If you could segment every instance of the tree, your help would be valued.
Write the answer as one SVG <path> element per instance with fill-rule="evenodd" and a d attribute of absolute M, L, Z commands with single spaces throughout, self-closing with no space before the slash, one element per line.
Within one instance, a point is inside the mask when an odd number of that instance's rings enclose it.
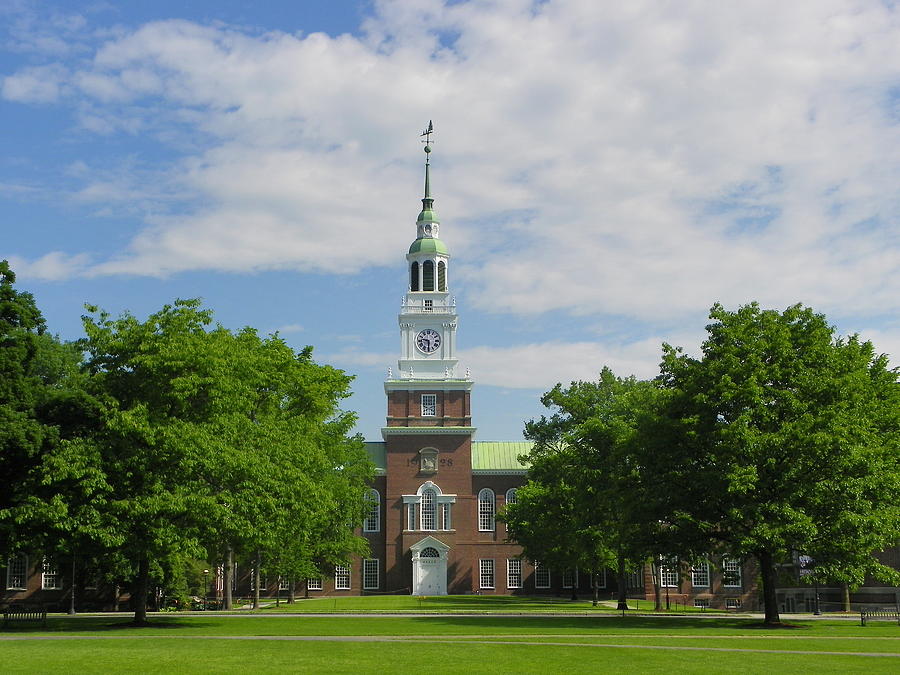
<path fill-rule="evenodd" d="M 775 593 L 776 563 L 790 560 L 793 553 L 812 555 L 817 560 L 817 573 L 859 584 L 866 573 L 896 581 L 898 573 L 882 565 L 871 554 L 900 540 L 900 389 L 897 371 L 889 369 L 887 359 L 857 337 L 839 338 L 824 316 L 798 304 L 782 312 L 762 309 L 754 302 L 731 313 L 718 304 L 712 308 L 701 358 L 690 358 L 680 349 L 665 345 L 660 382 L 670 390 L 669 409 L 673 433 L 660 450 L 658 466 L 663 467 L 670 501 L 669 524 L 675 530 L 705 537 L 712 548 L 738 556 L 752 556 L 760 565 L 767 625 L 779 622 Z"/>
<path fill-rule="evenodd" d="M 184 558 L 213 556 L 222 546 L 243 548 L 258 558 L 319 520 L 319 512 L 333 510 L 329 489 L 341 475 L 352 485 L 341 496 L 357 496 L 361 514 L 363 485 L 372 472 L 359 440 L 345 437 L 353 418 L 339 411 L 338 402 L 347 395 L 350 378 L 339 371 L 313 362 L 309 348 L 297 354 L 276 336 L 262 339 L 251 328 L 233 333 L 221 327 L 210 328 L 213 316 L 195 300 L 179 300 L 141 322 L 128 313 L 115 320 L 91 306 L 85 319 L 88 387 L 102 403 L 102 423 L 96 432 L 63 444 L 51 458 L 62 471 L 48 480 L 54 485 L 62 479 L 78 485 L 78 490 L 61 491 L 62 506 L 68 516 L 86 505 L 92 511 L 86 522 L 101 522 L 98 545 L 109 547 L 129 563 L 136 624 L 145 624 L 150 582 L 183 565 Z"/>
<path fill-rule="evenodd" d="M 642 496 L 648 487 L 650 477 L 649 430 L 654 424 L 660 392 L 653 383 L 630 378 L 617 378 L 609 368 L 603 368 L 598 382 L 573 382 L 568 389 L 558 385 L 542 397 L 542 403 L 555 412 L 526 424 L 526 436 L 536 442 L 528 458 L 530 465 L 528 483 L 518 491 L 516 504 L 508 506 L 503 516 L 507 521 L 511 538 L 521 544 L 527 556 L 551 564 L 589 569 L 594 577 L 609 566 L 617 570 L 620 609 L 626 609 L 627 572 L 630 566 L 641 564 L 652 552 L 659 535 L 658 518 L 645 508 L 650 502 Z"/>

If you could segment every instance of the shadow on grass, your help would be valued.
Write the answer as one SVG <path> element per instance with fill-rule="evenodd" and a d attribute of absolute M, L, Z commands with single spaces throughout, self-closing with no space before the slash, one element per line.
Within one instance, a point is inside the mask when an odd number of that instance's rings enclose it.
<path fill-rule="evenodd" d="M 638 630 L 642 631 L 691 634 L 727 631 L 744 632 L 749 629 L 778 631 L 788 628 L 805 630 L 811 628 L 811 624 L 785 624 L 766 625 L 757 619 L 732 617 L 708 618 L 641 616 L 612 617 L 584 616 L 500 616 L 488 615 L 481 617 L 458 615 L 444 615 L 431 617 L 409 617 L 415 622 L 430 626 L 479 627 L 483 630 L 489 626 L 501 629 L 520 629 L 532 632 L 544 629 L 550 632 L 569 630 L 591 631 L 601 629 L 605 632 L 609 630 Z"/>
<path fill-rule="evenodd" d="M 131 616 L 109 616 L 63 617 L 53 616 L 47 618 L 47 627 L 33 624 L 11 627 L 1 630 L 0 634 L 9 634 L 58 632 L 72 633 L 118 631 L 128 629 L 138 632 L 143 629 L 174 629 L 212 627 L 218 625 L 209 621 L 198 620 L 192 617 L 154 617 L 143 625 L 139 626 L 135 625 Z"/>

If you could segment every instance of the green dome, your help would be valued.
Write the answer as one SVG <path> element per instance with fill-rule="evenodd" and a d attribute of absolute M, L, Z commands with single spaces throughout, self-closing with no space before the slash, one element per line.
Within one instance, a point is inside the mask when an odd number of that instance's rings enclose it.
<path fill-rule="evenodd" d="M 428 253 L 439 254 L 449 256 L 446 245 L 439 239 L 433 238 L 419 238 L 413 242 L 409 249 L 409 254 Z"/>

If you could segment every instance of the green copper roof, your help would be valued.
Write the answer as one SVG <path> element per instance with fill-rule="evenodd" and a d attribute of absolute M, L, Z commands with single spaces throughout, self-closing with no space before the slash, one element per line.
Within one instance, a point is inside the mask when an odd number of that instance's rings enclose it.
<path fill-rule="evenodd" d="M 386 451 L 384 442 L 365 442 L 365 448 L 371 462 L 375 465 L 376 469 L 380 474 L 386 471 Z"/>
<path fill-rule="evenodd" d="M 527 469 L 527 465 L 520 463 L 519 456 L 529 453 L 534 444 L 530 441 L 472 441 L 472 471 L 523 471 Z"/>
<path fill-rule="evenodd" d="M 472 441 L 472 471 L 501 473 L 506 472 L 522 472 L 527 470 L 528 466 L 519 462 L 519 456 L 527 454 L 533 448 L 533 441 Z M 365 442 L 366 450 L 370 459 L 376 467 L 379 473 L 383 474 L 386 470 L 386 443 L 377 441 Z"/>
<path fill-rule="evenodd" d="M 440 239 L 423 237 L 414 241 L 409 249 L 409 254 L 424 253 L 432 253 L 445 255 L 449 255 L 446 245 Z"/>

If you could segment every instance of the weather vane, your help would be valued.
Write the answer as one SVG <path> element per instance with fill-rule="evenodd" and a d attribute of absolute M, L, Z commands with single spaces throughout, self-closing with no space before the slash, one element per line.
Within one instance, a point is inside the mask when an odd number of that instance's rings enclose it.
<path fill-rule="evenodd" d="M 424 144 L 425 142 L 425 152 L 429 154 L 432 141 L 431 136 L 434 131 L 433 128 L 433 124 L 430 119 L 428 126 L 420 135 L 425 137 Z"/>

